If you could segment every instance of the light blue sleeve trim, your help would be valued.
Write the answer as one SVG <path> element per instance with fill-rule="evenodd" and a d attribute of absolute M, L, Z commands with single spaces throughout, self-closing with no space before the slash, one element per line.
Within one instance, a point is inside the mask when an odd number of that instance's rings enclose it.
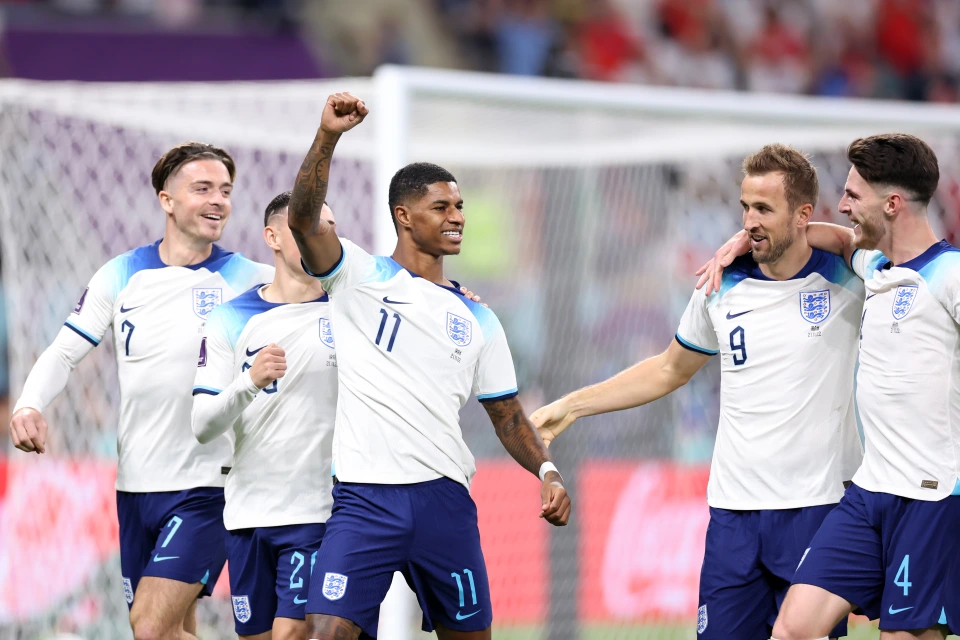
<path fill-rule="evenodd" d="M 507 399 L 518 395 L 518 388 L 515 387 L 509 390 L 498 392 L 497 393 L 483 394 L 477 396 L 477 400 L 484 401 Z"/>
<path fill-rule="evenodd" d="M 676 333 L 675 338 L 681 346 L 689 350 L 711 356 L 717 355 L 720 352 L 717 350 L 710 350 L 693 344 L 685 340 Z"/>
<path fill-rule="evenodd" d="M 311 276 L 320 279 L 333 277 L 342 267 L 345 261 L 345 257 L 346 251 L 341 241 L 340 246 L 341 252 L 340 256 L 334 265 L 326 271 L 322 273 L 315 273 L 310 270 L 305 263 L 301 257 L 301 265 L 306 273 Z"/>
<path fill-rule="evenodd" d="M 850 269 L 856 272 L 854 265 L 854 261 L 857 254 L 857 253 L 861 251 L 862 250 L 858 248 L 857 247 L 851 255 L 850 261 L 849 265 Z"/>
<path fill-rule="evenodd" d="M 69 321 L 64 323 L 66 327 L 72 330 L 82 337 L 95 346 L 99 345 L 101 341 L 95 338 L 85 331 L 79 328 L 72 324 Z"/>
<path fill-rule="evenodd" d="M 958 478 L 956 482 L 953 490 L 951 494 L 953 496 L 960 496 L 960 478 Z"/>
<path fill-rule="evenodd" d="M 218 389 L 202 386 L 197 386 L 193 388 L 193 394 L 191 395 L 206 394 L 215 396 L 220 394 L 223 391 Z"/>

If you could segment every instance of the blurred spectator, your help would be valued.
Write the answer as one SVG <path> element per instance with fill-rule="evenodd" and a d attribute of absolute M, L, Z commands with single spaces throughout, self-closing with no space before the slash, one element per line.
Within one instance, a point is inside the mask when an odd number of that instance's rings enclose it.
<path fill-rule="evenodd" d="M 653 58 L 655 62 L 657 75 L 664 84 L 721 89 L 732 89 L 737 86 L 738 59 L 731 41 L 725 20 L 712 0 L 660 0 L 658 14 L 660 31 L 664 39 Z"/>
<path fill-rule="evenodd" d="M 504 0 L 497 20 L 494 25 L 494 37 L 498 61 L 498 72 L 517 75 L 545 75 L 549 56 L 559 35 L 557 26 L 552 17 L 546 0 Z"/>
<path fill-rule="evenodd" d="M 883 92 L 891 97 L 901 97 L 911 100 L 923 100 L 926 94 L 927 72 L 934 56 L 931 48 L 936 39 L 936 35 L 932 28 L 929 2 L 925 0 L 881 0 L 876 18 L 876 34 L 877 50 L 886 67 L 886 79 L 891 86 Z"/>
<path fill-rule="evenodd" d="M 792 26 L 784 22 L 778 9 L 769 4 L 764 11 L 764 22 L 746 53 L 747 75 L 747 89 L 755 91 L 797 93 L 806 91 L 811 80 L 809 53 L 804 34 L 800 33 Z"/>
<path fill-rule="evenodd" d="M 632 80 L 647 79 L 647 74 L 641 64 L 645 57 L 642 45 L 613 6 L 609 0 L 596 0 L 591 4 L 589 14 L 580 25 L 580 40 L 582 65 L 581 76 L 597 80 Z"/>

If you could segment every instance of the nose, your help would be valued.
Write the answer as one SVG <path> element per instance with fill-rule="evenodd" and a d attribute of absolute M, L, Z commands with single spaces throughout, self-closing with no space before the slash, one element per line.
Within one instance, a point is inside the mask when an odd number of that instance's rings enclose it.
<path fill-rule="evenodd" d="M 225 203 L 226 199 L 223 194 L 219 189 L 211 189 L 211 194 L 208 201 L 212 204 L 215 204 L 222 207 Z"/>
<path fill-rule="evenodd" d="M 754 209 L 751 207 L 744 211 L 743 216 L 743 228 L 748 231 L 758 226 L 757 214 Z"/>
<path fill-rule="evenodd" d="M 455 207 L 451 207 L 448 211 L 447 220 L 449 223 L 458 225 L 461 227 L 464 225 L 465 219 L 462 211 Z"/>

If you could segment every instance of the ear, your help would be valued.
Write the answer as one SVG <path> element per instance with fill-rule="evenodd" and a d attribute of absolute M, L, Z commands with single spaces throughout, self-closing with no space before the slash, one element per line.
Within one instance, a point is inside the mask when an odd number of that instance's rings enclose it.
<path fill-rule="evenodd" d="M 411 212 L 405 205 L 399 205 L 394 208 L 394 215 L 399 227 L 409 228 L 411 225 Z"/>
<path fill-rule="evenodd" d="M 281 251 L 276 231 L 272 227 L 268 226 L 264 228 L 263 235 L 265 241 L 268 247 L 275 251 Z"/>
<path fill-rule="evenodd" d="M 902 195 L 896 192 L 891 192 L 885 198 L 883 206 L 883 212 L 885 217 L 895 217 L 905 206 L 905 201 Z"/>
<path fill-rule="evenodd" d="M 158 199 L 161 206 L 164 211 L 168 214 L 173 214 L 173 200 L 172 195 L 164 190 L 162 190 L 158 195 Z"/>
<path fill-rule="evenodd" d="M 797 227 L 805 227 L 811 220 L 813 212 L 813 205 L 807 203 L 798 208 L 797 213 Z"/>

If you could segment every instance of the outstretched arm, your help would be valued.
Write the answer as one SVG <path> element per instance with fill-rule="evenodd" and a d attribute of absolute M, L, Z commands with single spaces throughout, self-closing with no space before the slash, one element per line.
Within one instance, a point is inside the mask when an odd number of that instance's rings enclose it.
<path fill-rule="evenodd" d="M 682 386 L 706 363 L 710 356 L 687 349 L 674 340 L 664 352 L 641 362 L 600 383 L 580 389 L 538 410 L 531 416 L 531 420 L 538 429 L 541 437 L 547 445 L 578 418 L 636 407 L 651 402 L 668 394 Z"/>
<path fill-rule="evenodd" d="M 527 470 L 540 477 L 541 466 L 552 461 L 546 446 L 534 426 L 526 416 L 518 399 L 515 395 L 509 399 L 491 401 L 482 403 L 495 428 L 497 435 L 504 447 L 517 462 Z M 555 470 L 549 470 L 541 478 L 542 483 L 541 492 L 542 504 L 540 516 L 552 524 L 562 526 L 567 523 L 571 509 L 571 503 L 563 484 L 560 474 Z"/>
<path fill-rule="evenodd" d="M 368 111 L 363 101 L 348 93 L 336 93 L 328 98 L 321 117 L 321 123 L 312 145 L 303 162 L 297 176 L 288 208 L 288 224 L 298 245 L 304 264 L 311 273 L 320 274 L 330 271 L 341 258 L 341 246 L 332 226 L 321 218 L 321 209 L 327 194 L 332 156 L 340 135 L 362 122 Z"/>
<path fill-rule="evenodd" d="M 807 241 L 811 246 L 836 255 L 842 255 L 849 267 L 853 252 L 855 251 L 855 233 L 854 229 L 830 223 L 808 223 L 807 228 Z"/>

